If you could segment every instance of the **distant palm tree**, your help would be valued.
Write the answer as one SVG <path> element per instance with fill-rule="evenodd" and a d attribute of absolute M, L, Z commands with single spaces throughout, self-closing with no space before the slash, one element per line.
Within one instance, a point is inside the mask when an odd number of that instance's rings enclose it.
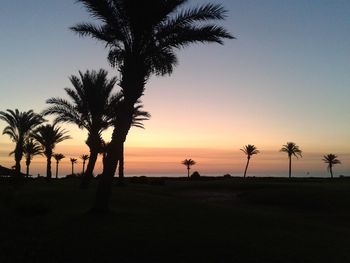
<path fill-rule="evenodd" d="M 53 151 L 56 145 L 57 144 L 63 141 L 72 138 L 68 135 L 65 134 L 68 132 L 55 125 L 47 124 L 48 125 L 43 125 L 38 127 L 38 128 L 33 131 L 32 137 L 38 142 L 39 142 L 42 148 L 42 150 L 47 159 L 47 177 L 48 179 L 52 178 L 51 165 L 51 158 L 53 154 Z"/>
<path fill-rule="evenodd" d="M 196 162 L 194 160 L 190 159 L 186 159 L 180 163 L 184 165 L 187 167 L 188 175 L 188 179 L 190 176 L 190 170 L 191 166 L 196 164 Z"/>
<path fill-rule="evenodd" d="M 297 145 L 293 142 L 287 142 L 287 144 L 283 146 L 280 150 L 280 152 L 284 152 L 288 154 L 289 162 L 289 178 L 291 178 L 291 162 L 292 156 L 296 156 L 294 157 L 298 158 L 298 156 L 302 157 L 302 152 Z"/>
<path fill-rule="evenodd" d="M 31 110 L 24 112 L 19 112 L 17 108 L 15 111 L 7 109 L 7 112 L 0 111 L 0 119 L 4 121 L 8 124 L 3 130 L 3 134 L 7 134 L 12 140 L 16 144 L 14 152 L 15 162 L 15 175 L 20 176 L 21 167 L 20 163 L 23 156 L 23 148 L 25 140 L 27 139 L 31 132 L 36 126 L 41 124 L 44 120 L 41 115 L 35 113 Z"/>
<path fill-rule="evenodd" d="M 130 128 L 133 116 L 134 105 L 144 93 L 146 84 L 152 75 L 162 75 L 171 74 L 177 62 L 175 50 L 188 46 L 193 43 L 210 43 L 214 42 L 223 44 L 223 40 L 233 38 L 221 25 L 211 24 L 210 21 L 224 19 L 226 11 L 220 5 L 208 4 L 195 8 L 184 9 L 187 0 L 154 0 L 150 1 L 128 0 L 113 1 L 109 0 L 78 0 L 87 10 L 91 16 L 99 20 L 99 24 L 82 23 L 70 28 L 81 36 L 89 36 L 103 42 L 109 50 L 108 59 L 111 65 L 117 69 L 121 77 L 120 84 L 124 97 L 121 109 L 116 116 L 117 120 L 108 150 L 102 175 L 98 185 L 94 210 L 101 212 L 107 211 L 111 193 L 112 181 L 117 166 L 122 157 L 122 149 Z"/>
<path fill-rule="evenodd" d="M 89 148 L 90 153 L 86 171 L 83 177 L 82 186 L 84 188 L 86 187 L 93 176 L 93 172 L 102 141 L 101 133 L 111 125 L 110 118 L 107 113 L 111 111 L 111 101 L 117 100 L 122 94 L 111 94 L 117 80 L 115 77 L 109 80 L 107 77 L 108 73 L 106 70 L 100 69 L 98 72 L 94 71 L 87 71 L 83 73 L 79 71 L 79 77 L 73 75 L 69 78 L 74 89 L 64 88 L 70 100 L 70 101 L 60 98 L 51 98 L 46 101 L 51 106 L 42 112 L 45 115 L 55 115 L 56 117 L 55 121 L 76 124 L 79 128 L 88 130 L 88 135 L 86 143 Z"/>
<path fill-rule="evenodd" d="M 77 159 L 75 158 L 70 158 L 71 165 L 72 169 L 72 175 L 74 175 L 74 164 L 78 163 L 77 162 Z"/>
<path fill-rule="evenodd" d="M 253 145 L 248 144 L 243 147 L 244 148 L 239 150 L 243 151 L 247 156 L 247 161 L 244 173 L 244 177 L 245 179 L 246 175 L 249 163 L 252 155 L 258 154 L 259 153 L 259 149 L 258 151 L 257 148 Z"/>
<path fill-rule="evenodd" d="M 333 171 L 332 169 L 335 164 L 341 164 L 341 161 L 337 159 L 338 157 L 337 155 L 331 154 L 327 154 L 329 155 L 324 155 L 323 161 L 329 165 L 327 167 L 330 172 L 331 176 L 332 179 L 333 177 Z"/>
<path fill-rule="evenodd" d="M 82 174 L 84 177 L 85 167 L 85 162 L 89 159 L 89 155 L 85 154 L 84 154 L 80 156 L 80 159 L 84 160 L 83 161 L 83 165 Z"/>
<path fill-rule="evenodd" d="M 64 155 L 60 153 L 55 153 L 57 154 L 53 154 L 53 156 L 56 161 L 56 173 L 55 177 L 57 180 L 58 176 L 58 167 L 60 160 L 61 160 L 66 157 Z"/>
<path fill-rule="evenodd" d="M 29 175 L 29 167 L 31 163 L 32 158 L 36 155 L 42 155 L 42 150 L 40 144 L 35 141 L 31 138 L 27 139 L 26 138 L 23 149 L 25 157 L 26 163 L 26 177 L 30 176 Z"/>

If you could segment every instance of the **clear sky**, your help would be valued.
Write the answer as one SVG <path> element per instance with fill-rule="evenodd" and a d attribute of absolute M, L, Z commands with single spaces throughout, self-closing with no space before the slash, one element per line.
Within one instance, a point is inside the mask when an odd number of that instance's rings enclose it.
<path fill-rule="evenodd" d="M 228 11 L 228 18 L 222 24 L 238 39 L 226 41 L 224 46 L 214 44 L 206 45 L 200 44 L 178 52 L 180 63 L 171 76 L 150 79 L 143 100 L 145 107 L 152 115 L 152 120 L 145 122 L 146 130 L 132 129 L 127 140 L 126 172 L 130 174 L 181 174 L 185 172 L 180 163 L 185 157 L 194 159 L 199 163 L 193 168 L 204 174 L 242 173 L 246 157 L 238 150 L 246 144 L 255 144 L 262 153 L 253 157 L 250 173 L 265 175 L 287 174 L 287 156 L 277 151 L 288 141 L 295 141 L 304 152 L 304 157 L 294 162 L 297 175 L 325 175 L 327 171 L 321 160 L 323 154 L 336 153 L 343 164 L 336 167 L 336 174 L 350 174 L 350 17 L 350 0 L 240 0 L 212 1 L 192 0 L 193 5 L 211 2 L 222 3 Z M 73 0 L 12 0 L 2 1 L 0 12 L 0 110 L 13 109 L 42 111 L 45 107 L 45 100 L 54 96 L 66 97 L 62 88 L 70 86 L 68 77 L 80 70 L 106 68 L 113 77 L 117 71 L 109 66 L 106 59 L 107 51 L 102 44 L 88 38 L 80 38 L 67 29 L 76 23 L 91 20 L 85 10 Z M 86 134 L 73 126 L 64 126 L 75 139 L 59 144 L 55 152 L 62 152 L 68 157 L 75 157 L 88 152 L 84 142 Z M 15 162 L 7 155 L 14 147 L 8 137 L 0 135 L 0 165 L 11 166 Z M 32 172 L 44 174 L 44 159 L 34 158 Z M 69 172 L 69 163 L 67 157 L 62 163 L 63 172 Z M 6 125 L 1 121 L 0 130 Z M 110 134 L 105 133 L 107 141 Z"/>

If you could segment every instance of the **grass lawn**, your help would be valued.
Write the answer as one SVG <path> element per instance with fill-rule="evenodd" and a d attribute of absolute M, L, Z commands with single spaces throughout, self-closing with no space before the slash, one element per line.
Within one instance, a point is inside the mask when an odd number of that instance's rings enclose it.
<path fill-rule="evenodd" d="M 159 181 L 130 180 L 123 186 L 114 186 L 111 205 L 113 212 L 109 215 L 92 215 L 87 213 L 94 199 L 96 182 L 87 190 L 79 190 L 79 180 L 75 179 L 54 180 L 50 182 L 40 179 L 31 180 L 18 187 L 14 187 L 0 179 L 0 262 L 171 262 L 304 262 L 350 262 L 350 179 L 293 179 L 249 178 L 245 180 L 237 178 L 198 181 L 164 180 L 164 185 Z"/>

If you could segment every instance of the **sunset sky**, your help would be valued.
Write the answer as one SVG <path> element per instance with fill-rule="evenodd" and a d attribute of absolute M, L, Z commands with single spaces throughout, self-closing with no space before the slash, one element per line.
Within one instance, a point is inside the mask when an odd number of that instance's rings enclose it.
<path fill-rule="evenodd" d="M 189 2 L 194 4 L 221 3 L 228 10 L 227 19 L 221 23 L 238 39 L 226 41 L 224 46 L 198 44 L 178 52 L 179 64 L 172 75 L 159 78 L 153 78 L 147 83 L 143 104 L 153 117 L 145 123 L 146 130 L 132 128 L 126 143 L 126 173 L 130 175 L 183 175 L 187 172 L 180 162 L 186 158 L 192 158 L 199 163 L 192 168 L 205 175 L 239 174 L 243 172 L 246 159 L 239 149 L 248 144 L 255 144 L 262 153 L 253 157 L 248 175 L 276 175 L 287 176 L 287 155 L 278 151 L 288 141 L 294 141 L 303 151 L 303 158 L 293 162 L 296 176 L 323 176 L 327 175 L 326 165 L 321 162 L 323 154 L 335 153 L 343 163 L 335 168 L 335 174 L 350 174 L 350 0 L 238 0 L 207 1 L 197 0 Z M 63 87 L 71 87 L 68 77 L 81 71 L 103 68 L 108 70 L 111 77 L 117 74 L 116 70 L 110 67 L 106 58 L 107 52 L 103 44 L 88 38 L 80 38 L 68 29 L 79 22 L 91 21 L 85 9 L 73 0 L 2 1 L 0 12 L 0 110 L 12 109 L 41 111 L 46 107 L 45 100 L 51 97 L 65 97 Z M 76 157 L 89 151 L 84 142 L 87 133 L 71 125 L 63 125 L 74 139 L 60 143 L 54 151 L 65 154 L 67 158 L 61 161 L 62 175 L 70 172 L 69 157 Z M 7 136 L 0 135 L 0 164 L 9 167 L 14 164 L 13 158 L 7 154 L 15 148 Z M 36 156 L 33 161 L 32 174 L 45 174 L 45 159 Z M 1 120 L 0 126 L 1 132 L 6 125 Z M 103 136 L 109 141 L 110 131 Z M 77 166 L 76 171 L 81 171 L 81 161 Z"/>

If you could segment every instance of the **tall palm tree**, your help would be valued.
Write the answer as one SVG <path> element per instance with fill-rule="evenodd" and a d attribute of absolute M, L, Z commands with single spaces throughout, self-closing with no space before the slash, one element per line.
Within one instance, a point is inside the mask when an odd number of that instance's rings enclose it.
<path fill-rule="evenodd" d="M 41 146 L 37 142 L 32 139 L 34 138 L 27 138 L 24 144 L 23 151 L 25 156 L 26 164 L 26 177 L 30 176 L 29 175 L 29 167 L 34 156 L 37 155 L 42 155 L 42 151 Z"/>
<path fill-rule="evenodd" d="M 89 155 L 85 154 L 84 154 L 80 156 L 80 159 L 82 159 L 83 163 L 82 175 L 84 176 L 85 168 L 85 164 L 88 159 L 89 159 Z"/>
<path fill-rule="evenodd" d="M 53 156 L 56 161 L 56 172 L 55 177 L 57 180 L 58 176 L 58 167 L 60 160 L 61 160 L 66 157 L 64 155 L 60 153 L 55 153 L 57 154 L 53 154 Z"/>
<path fill-rule="evenodd" d="M 77 159 L 75 158 L 70 158 L 71 165 L 72 169 L 72 175 L 74 175 L 74 164 L 78 163 L 77 162 Z"/>
<path fill-rule="evenodd" d="M 327 167 L 331 175 L 331 178 L 333 178 L 333 171 L 332 169 L 335 164 L 341 164 L 341 161 L 339 160 L 337 155 L 333 154 L 327 154 L 329 155 L 324 155 L 323 159 L 322 160 L 329 165 Z"/>
<path fill-rule="evenodd" d="M 190 175 L 190 170 L 191 166 L 196 164 L 196 162 L 194 160 L 190 159 L 186 159 L 180 163 L 184 165 L 187 167 L 188 177 L 189 179 Z"/>
<path fill-rule="evenodd" d="M 280 150 L 280 152 L 284 152 L 288 154 L 289 162 L 289 178 L 291 178 L 291 164 L 292 156 L 293 156 L 297 157 L 295 158 L 302 157 L 302 152 L 297 145 L 293 142 L 287 142 L 287 144 L 283 145 L 283 146 Z"/>
<path fill-rule="evenodd" d="M 0 119 L 6 122 L 7 126 L 4 128 L 3 133 L 9 136 L 16 145 L 14 150 L 15 164 L 15 175 L 20 176 L 21 167 L 20 163 L 23 156 L 23 148 L 25 140 L 27 139 L 33 129 L 37 126 L 41 124 L 44 120 L 41 115 L 35 113 L 31 110 L 20 113 L 18 109 L 13 110 L 7 109 L 6 112 L 0 111 Z"/>
<path fill-rule="evenodd" d="M 246 175 L 249 163 L 252 155 L 258 154 L 259 153 L 259 149 L 258 151 L 257 148 L 253 145 L 248 144 L 243 147 L 244 148 L 239 150 L 243 151 L 247 156 L 247 161 L 244 173 L 244 177 L 245 179 Z"/>
<path fill-rule="evenodd" d="M 202 5 L 196 8 L 185 9 L 185 5 L 189 0 L 156 0 L 150 1 L 128 0 L 77 0 L 86 8 L 90 15 L 101 22 L 97 25 L 89 23 L 82 23 L 70 28 L 81 36 L 89 36 L 103 42 L 109 49 L 108 59 L 111 65 L 120 72 L 120 86 L 125 97 L 116 116 L 116 121 L 102 174 L 97 191 L 94 210 L 101 212 L 107 211 L 111 192 L 112 180 L 117 166 L 122 157 L 122 149 L 132 122 L 134 105 L 144 93 L 146 84 L 151 75 L 162 75 L 171 74 L 177 62 L 175 51 L 197 42 L 206 43 L 214 42 L 223 44 L 223 40 L 234 38 L 222 27 L 209 22 L 224 19 L 226 12 L 221 5 L 211 4 Z"/>
<path fill-rule="evenodd" d="M 56 115 L 55 121 L 58 122 L 71 123 L 76 124 L 79 128 L 88 130 L 88 136 L 86 142 L 90 152 L 86 171 L 83 177 L 82 186 L 84 188 L 86 187 L 93 176 L 93 171 L 101 145 L 101 133 L 110 126 L 110 118 L 106 113 L 110 111 L 111 101 L 120 98 L 121 94 L 112 95 L 112 91 L 117 80 L 114 76 L 110 80 L 107 78 L 108 72 L 100 68 L 99 72 L 93 71 L 87 71 L 83 73 L 79 71 L 79 76 L 72 75 L 69 79 L 74 89 L 64 88 L 70 100 L 70 101 L 60 98 L 51 98 L 46 101 L 50 106 L 42 113 L 45 115 Z"/>
<path fill-rule="evenodd" d="M 67 131 L 58 127 L 54 124 L 53 125 L 49 124 L 40 126 L 33 132 L 32 137 L 38 142 L 39 142 L 42 148 L 43 153 L 45 156 L 47 160 L 47 177 L 48 179 L 52 178 L 51 165 L 51 158 L 53 154 L 53 151 L 56 145 L 57 144 L 63 141 L 72 138 L 68 135 L 66 135 Z"/>

